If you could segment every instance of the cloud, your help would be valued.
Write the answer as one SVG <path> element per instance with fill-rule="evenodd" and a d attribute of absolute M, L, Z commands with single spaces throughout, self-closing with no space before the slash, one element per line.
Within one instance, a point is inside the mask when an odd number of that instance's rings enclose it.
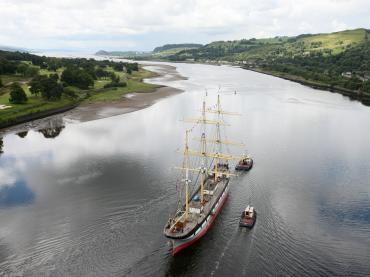
<path fill-rule="evenodd" d="M 0 167 L 0 187 L 1 189 L 4 185 L 5 186 L 11 185 L 15 183 L 16 179 L 14 175 L 14 174 L 10 168 L 6 168 Z"/>
<path fill-rule="evenodd" d="M 0 0 L 0 44 L 36 48 L 55 48 L 92 49 L 104 48 L 111 49 L 129 49 L 148 50 L 157 45 L 169 42 L 178 42 L 191 41 L 203 43 L 221 39 L 232 39 L 284 35 L 292 35 L 311 32 L 329 32 L 347 28 L 370 27 L 369 6 L 366 0 L 322 0 L 318 1 L 268 0 L 263 1 L 247 0 L 188 0 L 171 1 L 167 0 L 109 0 L 105 1 L 89 0 L 38 0 Z"/>

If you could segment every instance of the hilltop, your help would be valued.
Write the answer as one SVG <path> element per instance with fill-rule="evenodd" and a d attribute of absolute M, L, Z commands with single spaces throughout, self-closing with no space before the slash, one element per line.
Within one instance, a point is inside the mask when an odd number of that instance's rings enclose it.
<path fill-rule="evenodd" d="M 103 56 L 122 57 L 129 57 L 140 56 L 144 55 L 145 56 L 150 54 L 152 52 L 138 51 L 110 51 L 100 50 L 96 52 L 95 55 L 99 56 Z"/>
<path fill-rule="evenodd" d="M 186 50 L 195 49 L 199 48 L 203 46 L 202 44 L 188 43 L 184 43 L 182 44 L 167 44 L 154 48 L 153 51 L 110 51 L 100 50 L 94 54 L 100 56 L 110 56 L 126 58 L 141 59 L 151 59 L 156 58 L 156 59 L 164 57 L 165 58 L 171 55 L 177 54 L 181 51 Z"/>
<path fill-rule="evenodd" d="M 199 48 L 203 46 L 202 44 L 189 43 L 186 43 L 182 44 L 166 44 L 162 46 L 154 48 L 153 52 L 155 53 L 160 52 L 166 51 L 168 50 L 172 50 L 177 49 L 175 50 L 182 49 L 180 50 L 191 49 L 195 49 Z"/>

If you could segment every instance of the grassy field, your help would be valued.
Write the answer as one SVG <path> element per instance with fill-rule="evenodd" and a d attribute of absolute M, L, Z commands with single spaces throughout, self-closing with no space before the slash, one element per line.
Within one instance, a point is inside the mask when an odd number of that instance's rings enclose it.
<path fill-rule="evenodd" d="M 25 82 L 30 80 L 31 79 L 20 75 L 0 75 L 0 79 L 1 79 L 4 86 L 10 83 L 15 82 Z"/>
<path fill-rule="evenodd" d="M 127 86 L 120 88 L 109 88 L 105 89 L 103 88 L 104 84 L 109 83 L 109 80 L 100 80 L 96 81 L 95 89 L 90 91 L 91 96 L 84 100 L 90 102 L 113 101 L 121 100 L 124 94 L 135 92 L 149 92 L 158 87 L 157 85 L 149 84 L 143 82 L 143 79 L 157 76 L 157 74 L 153 72 L 145 70 L 141 68 L 138 72 L 134 72 L 130 75 L 126 73 L 122 72 L 114 72 L 120 76 L 121 80 L 127 82 Z"/>
<path fill-rule="evenodd" d="M 331 49 L 333 54 L 337 54 L 343 51 L 348 47 L 353 46 L 358 43 L 363 42 L 366 32 L 364 29 L 355 29 L 357 30 L 352 30 L 333 33 L 327 34 L 320 34 L 304 38 L 303 40 L 305 45 L 305 47 L 308 51 L 312 50 L 317 51 L 325 49 Z"/>
<path fill-rule="evenodd" d="M 106 89 L 96 90 L 92 93 L 90 97 L 85 100 L 86 101 L 91 103 L 92 102 L 116 101 L 122 99 L 123 96 L 128 93 L 137 92 L 149 92 L 158 87 L 159 86 L 144 83 L 130 79 L 127 82 L 127 86 L 122 88 L 110 88 Z"/>
<path fill-rule="evenodd" d="M 111 79 L 103 79 L 95 80 L 94 87 L 88 90 L 83 90 L 73 87 L 68 87 L 75 92 L 78 97 L 74 99 L 64 96 L 58 101 L 46 101 L 41 98 L 41 96 L 35 96 L 30 93 L 27 83 L 21 85 L 27 95 L 28 99 L 27 103 L 23 104 L 9 104 L 10 90 L 9 86 L 3 87 L 0 91 L 0 105 L 10 106 L 10 108 L 0 110 L 0 126 L 13 121 L 20 117 L 51 111 L 62 108 L 78 104 L 82 101 L 90 103 L 94 102 L 115 101 L 122 99 L 124 94 L 134 92 L 150 92 L 159 86 L 150 84 L 141 82 L 145 78 L 155 77 L 158 74 L 140 68 L 138 72 L 133 72 L 131 75 L 124 72 L 119 72 L 115 71 L 114 73 L 120 76 L 121 81 L 127 82 L 127 86 L 118 88 L 104 88 L 104 85 L 110 83 Z M 16 81 L 20 82 L 30 80 L 20 76 L 0 76 L 5 84 Z M 40 73 L 45 75 L 55 72 L 50 72 L 46 70 L 41 70 Z M 62 70 L 59 70 L 58 74 L 61 74 Z M 112 71 L 114 69 L 108 69 Z"/>

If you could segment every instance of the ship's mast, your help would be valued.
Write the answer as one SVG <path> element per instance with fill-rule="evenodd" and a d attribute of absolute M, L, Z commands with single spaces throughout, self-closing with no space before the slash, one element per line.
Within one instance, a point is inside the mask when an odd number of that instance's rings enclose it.
<path fill-rule="evenodd" d="M 204 100 L 203 103 L 202 110 L 203 128 L 201 138 L 201 153 L 203 154 L 201 168 L 200 184 L 201 200 L 202 205 L 204 202 L 204 186 L 207 164 L 207 157 L 205 154 L 207 153 L 206 148 L 206 133 L 205 135 L 206 127 L 206 105 Z"/>
<path fill-rule="evenodd" d="M 217 103 L 217 110 L 216 108 L 217 115 L 216 134 L 216 139 L 217 149 L 216 153 L 222 153 L 222 151 L 221 147 L 222 147 L 220 130 L 220 126 L 219 121 L 220 123 L 221 108 L 220 101 L 220 97 L 218 94 Z M 215 181 L 217 181 L 217 177 L 219 160 L 217 157 L 215 160 L 216 161 L 215 166 Z"/>
<path fill-rule="evenodd" d="M 189 153 L 188 140 L 188 136 L 189 130 L 186 130 L 185 141 L 184 160 L 185 174 L 185 189 L 186 199 L 185 208 L 186 206 L 185 213 L 185 219 L 189 218 L 188 217 L 189 209 L 189 181 L 190 183 L 189 176 Z"/>
<path fill-rule="evenodd" d="M 176 169 L 185 170 L 185 191 L 186 195 L 185 212 L 184 214 L 187 219 L 189 212 L 189 183 L 191 182 L 189 179 L 189 171 L 200 173 L 200 184 L 199 188 L 200 192 L 201 203 L 204 204 L 204 193 L 205 195 L 204 187 L 208 173 L 214 174 L 215 181 L 217 181 L 219 170 L 219 162 L 237 159 L 240 159 L 240 157 L 222 153 L 222 144 L 227 144 L 239 146 L 243 145 L 242 143 L 226 140 L 222 140 L 221 137 L 220 126 L 226 126 L 227 124 L 220 119 L 223 114 L 233 115 L 237 115 L 239 114 L 224 111 L 221 109 L 220 96 L 218 95 L 216 107 L 215 109 L 207 108 L 204 100 L 202 104 L 201 117 L 197 118 L 186 119 L 182 120 L 185 122 L 199 124 L 201 124 L 200 151 L 196 151 L 189 149 L 188 140 L 189 133 L 194 127 L 186 131 L 184 155 L 183 167 L 175 167 Z M 206 139 L 206 124 L 216 125 L 216 138 Z M 201 157 L 201 166 L 197 168 L 190 168 L 189 159 L 190 161 L 190 156 L 196 156 Z M 216 144 L 217 146 L 214 153 L 210 152 L 207 152 L 207 142 Z M 208 120 L 205 113 L 217 113 L 217 120 Z M 215 163 L 213 170 L 208 170 L 208 158 L 214 159 Z M 236 175 L 223 170 L 222 174 L 226 176 L 234 176 Z"/>

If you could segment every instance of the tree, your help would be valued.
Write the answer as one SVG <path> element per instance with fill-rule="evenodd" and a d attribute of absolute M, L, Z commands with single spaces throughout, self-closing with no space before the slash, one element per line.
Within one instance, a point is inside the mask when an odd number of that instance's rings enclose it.
<path fill-rule="evenodd" d="M 0 80 L 0 87 L 4 86 L 3 85 L 1 77 Z"/>
<path fill-rule="evenodd" d="M 127 73 L 130 74 L 133 72 L 131 71 L 137 71 L 139 70 L 138 63 L 126 63 L 125 65 Z"/>
<path fill-rule="evenodd" d="M 49 100 L 56 100 L 60 99 L 63 91 L 63 89 L 62 85 L 58 83 L 57 78 L 55 75 L 51 75 L 51 76 L 41 80 L 41 94 L 44 99 Z"/>
<path fill-rule="evenodd" d="M 120 77 L 117 75 L 113 73 L 111 73 L 111 77 L 110 75 L 112 81 L 109 83 L 104 85 L 104 88 L 108 88 L 123 87 L 127 86 L 127 83 L 123 81 L 120 81 Z"/>
<path fill-rule="evenodd" d="M 39 72 L 39 68 L 38 68 L 34 66 L 28 66 L 24 74 L 24 75 L 28 77 L 32 77 L 37 76 Z"/>
<path fill-rule="evenodd" d="M 40 93 L 43 98 L 47 100 L 58 100 L 60 99 L 63 92 L 63 87 L 58 81 L 59 76 L 57 74 L 53 74 L 48 77 L 46 76 L 38 76 L 32 79 L 30 83 L 30 92 L 33 94 L 37 95 Z"/>
<path fill-rule="evenodd" d="M 31 80 L 29 84 L 30 86 L 30 92 L 35 95 L 37 96 L 42 90 L 42 80 L 43 80 L 48 77 L 42 75 L 38 75 Z"/>
<path fill-rule="evenodd" d="M 21 75 L 25 76 L 26 70 L 27 72 L 28 65 L 24 63 L 20 63 L 17 67 L 17 73 L 21 74 Z"/>
<path fill-rule="evenodd" d="M 94 84 L 94 80 L 92 76 L 83 70 L 78 68 L 79 67 L 71 66 L 73 67 L 69 67 L 63 71 L 61 78 L 61 80 L 67 84 L 68 85 L 75 86 L 81 89 L 87 89 Z"/>
<path fill-rule="evenodd" d="M 13 83 L 11 86 L 11 88 L 9 102 L 15 104 L 21 104 L 27 102 L 28 99 L 26 94 L 22 88 L 18 83 Z"/>
<path fill-rule="evenodd" d="M 124 67 L 123 63 L 114 63 L 113 68 L 115 71 L 123 71 Z"/>
<path fill-rule="evenodd" d="M 370 80 L 365 82 L 364 82 L 363 86 L 363 90 L 368 93 L 370 93 Z"/>
<path fill-rule="evenodd" d="M 9 61 L 1 57 L 0 58 L 0 74 L 15 74 L 17 69 L 17 63 L 12 61 Z"/>
<path fill-rule="evenodd" d="M 98 68 L 95 73 L 98 79 L 99 78 L 106 78 L 110 76 L 110 73 L 101 68 Z"/>

